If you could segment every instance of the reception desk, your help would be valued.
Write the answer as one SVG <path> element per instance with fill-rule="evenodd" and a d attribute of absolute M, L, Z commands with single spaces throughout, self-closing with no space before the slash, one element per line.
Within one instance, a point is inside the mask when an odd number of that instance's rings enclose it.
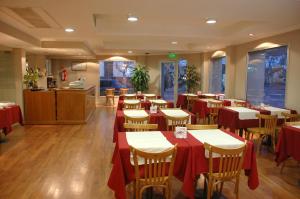
<path fill-rule="evenodd" d="M 27 124 L 83 124 L 87 122 L 89 118 L 92 114 L 95 108 L 95 86 L 90 86 L 83 89 L 56 89 L 52 90 L 38 91 L 24 90 L 24 123 Z"/>

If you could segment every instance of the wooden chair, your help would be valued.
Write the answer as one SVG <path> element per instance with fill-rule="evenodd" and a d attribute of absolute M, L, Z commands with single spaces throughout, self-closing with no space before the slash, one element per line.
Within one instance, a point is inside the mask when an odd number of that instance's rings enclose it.
<path fill-rule="evenodd" d="M 208 101 L 209 111 L 209 124 L 216 124 L 216 121 L 218 117 L 219 111 L 219 109 L 223 107 L 223 102 L 221 101 Z"/>
<path fill-rule="evenodd" d="M 127 131 L 153 131 L 158 130 L 158 124 L 136 124 L 128 123 L 124 123 L 124 127 L 126 130 Z"/>
<path fill-rule="evenodd" d="M 235 106 L 240 107 L 247 107 L 247 102 L 245 101 L 234 101 Z"/>
<path fill-rule="evenodd" d="M 134 167 L 135 173 L 134 189 L 135 195 L 135 199 L 142 199 L 142 195 L 145 189 L 152 187 L 160 187 L 164 189 L 164 194 L 167 199 L 171 199 L 171 177 L 173 174 L 174 163 L 176 156 L 177 148 L 176 144 L 174 147 L 168 150 L 158 153 L 154 153 L 146 152 L 142 151 L 130 146 L 131 153 L 133 154 Z M 144 160 L 144 165 L 139 165 L 138 160 Z M 140 167 L 144 167 L 143 172 Z M 170 162 L 166 161 L 170 158 Z"/>
<path fill-rule="evenodd" d="M 224 182 L 229 181 L 235 183 L 235 189 L 236 198 L 239 198 L 239 179 L 244 160 L 244 158 L 246 151 L 246 144 L 239 148 L 233 149 L 225 149 L 214 146 L 204 142 L 204 147 L 209 153 L 209 172 L 206 174 L 206 178 L 208 186 L 207 195 L 207 199 L 209 199 L 212 197 L 214 188 L 214 186 L 217 190 L 220 184 L 219 193 L 220 195 L 222 192 Z M 219 164 L 217 172 L 213 171 L 214 166 L 214 162 L 213 154 L 217 154 L 221 157 L 219 159 Z"/>
<path fill-rule="evenodd" d="M 163 109 L 168 108 L 167 103 L 167 102 L 162 103 L 152 102 L 153 107 L 154 106 L 156 106 L 160 109 Z"/>
<path fill-rule="evenodd" d="M 183 127 L 190 122 L 189 121 L 190 115 L 182 117 L 174 117 L 165 115 L 167 116 L 165 116 L 166 120 L 167 130 L 172 131 L 174 131 L 176 126 L 183 126 Z"/>
<path fill-rule="evenodd" d="M 124 115 L 125 119 L 125 123 L 136 124 L 148 124 L 149 122 L 149 115 L 144 117 L 137 117 L 139 118 L 135 117 L 132 117 Z"/>
<path fill-rule="evenodd" d="M 187 95 L 187 106 L 188 110 L 191 110 L 195 101 L 199 99 L 198 96 L 193 96 Z"/>
<path fill-rule="evenodd" d="M 128 88 L 120 88 L 120 96 L 124 95 L 128 93 Z"/>
<path fill-rule="evenodd" d="M 115 89 L 113 88 L 109 88 L 111 89 L 106 89 L 105 94 L 106 92 L 106 106 L 111 99 L 112 101 L 114 106 L 114 93 Z"/>
<path fill-rule="evenodd" d="M 187 129 L 190 130 L 199 130 L 214 129 L 218 129 L 218 125 L 198 125 L 186 124 Z"/>
<path fill-rule="evenodd" d="M 300 114 L 294 114 L 283 112 L 282 111 L 281 115 L 284 116 L 284 123 L 291 122 L 296 122 L 300 120 Z"/>
<path fill-rule="evenodd" d="M 124 100 L 124 109 L 140 109 L 141 107 L 141 102 L 140 101 L 135 103 L 126 103 Z"/>
<path fill-rule="evenodd" d="M 246 132 L 247 133 L 246 138 L 247 139 L 249 139 L 251 133 L 251 139 L 252 139 L 254 134 L 258 134 L 259 136 L 258 140 L 259 142 L 259 149 L 260 151 L 262 141 L 265 137 L 270 136 L 271 136 L 272 146 L 273 151 L 275 151 L 275 133 L 277 122 L 277 115 L 271 115 L 257 114 L 256 116 L 259 120 L 259 127 L 255 128 L 248 128 Z"/>
<path fill-rule="evenodd" d="M 137 99 L 137 96 L 135 95 L 131 96 L 130 94 L 130 96 L 124 95 L 124 99 L 128 100 L 133 99 Z"/>

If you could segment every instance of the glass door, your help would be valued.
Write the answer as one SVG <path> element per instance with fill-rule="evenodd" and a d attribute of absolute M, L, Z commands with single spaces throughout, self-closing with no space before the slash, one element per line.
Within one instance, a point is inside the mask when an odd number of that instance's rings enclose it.
<path fill-rule="evenodd" d="M 177 62 L 178 61 L 165 61 L 161 62 L 161 95 L 163 99 L 174 101 L 177 97 L 177 94 L 185 93 L 187 91 L 186 82 L 187 61 L 187 60 L 182 59 Z"/>
<path fill-rule="evenodd" d="M 209 89 L 210 93 L 224 93 L 225 91 L 225 74 L 226 62 L 226 58 L 224 57 L 220 57 L 222 58 L 216 58 L 212 59 L 212 66 L 211 68 Z"/>
<path fill-rule="evenodd" d="M 175 68 L 176 62 L 172 61 L 169 61 L 165 62 L 161 62 L 161 95 L 163 99 L 168 100 L 174 100 L 174 86 Z"/>

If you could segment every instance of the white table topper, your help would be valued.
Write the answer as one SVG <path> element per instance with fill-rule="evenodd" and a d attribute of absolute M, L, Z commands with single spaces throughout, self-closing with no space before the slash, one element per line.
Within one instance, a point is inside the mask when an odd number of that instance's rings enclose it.
<path fill-rule="evenodd" d="M 256 110 L 251 109 L 243 107 L 226 107 L 224 108 L 229 109 L 235 111 L 239 113 L 239 119 L 242 120 L 257 119 L 256 114 L 259 114 L 260 112 Z"/>
<path fill-rule="evenodd" d="M 125 115 L 129 117 L 135 118 L 139 118 L 148 116 L 148 113 L 144 110 L 124 110 L 124 115 Z"/>
<path fill-rule="evenodd" d="M 186 93 L 182 95 L 187 96 L 195 97 L 198 95 L 190 93 Z"/>
<path fill-rule="evenodd" d="M 271 115 L 277 115 L 279 119 L 280 118 L 284 118 L 285 117 L 280 114 L 284 113 L 291 113 L 291 111 L 286 109 L 279 108 L 270 106 L 264 106 L 263 109 L 271 112 Z"/>
<path fill-rule="evenodd" d="M 140 102 L 140 100 L 124 100 L 124 103 L 129 104 L 135 104 Z"/>
<path fill-rule="evenodd" d="M 227 149 L 233 149 L 242 147 L 244 144 L 245 143 L 241 141 L 222 131 L 218 129 L 210 129 L 208 130 L 188 130 L 188 134 L 189 133 L 199 141 L 204 144 L 205 143 L 207 143 L 214 146 Z M 207 150 L 205 153 L 206 158 L 207 157 L 209 157 L 209 154 Z M 220 157 L 216 154 L 213 154 L 213 157 Z"/>
<path fill-rule="evenodd" d="M 300 129 L 300 125 L 292 125 L 292 127 Z"/>
<path fill-rule="evenodd" d="M 126 132 L 126 138 L 129 145 L 133 147 L 146 152 L 157 153 L 167 150 L 173 147 L 174 147 L 160 131 L 149 131 L 147 132 Z M 138 159 L 138 164 L 140 165 L 144 164 L 144 160 L 142 159 Z M 131 163 L 133 166 L 133 161 L 132 154 L 131 155 Z M 171 160 L 166 160 L 169 161 Z"/>
<path fill-rule="evenodd" d="M 151 97 L 156 96 L 156 94 L 144 94 L 145 97 Z"/>
<path fill-rule="evenodd" d="M 158 99 L 154 100 L 148 100 L 152 103 L 156 103 L 163 104 L 168 102 L 166 101 L 161 99 Z"/>

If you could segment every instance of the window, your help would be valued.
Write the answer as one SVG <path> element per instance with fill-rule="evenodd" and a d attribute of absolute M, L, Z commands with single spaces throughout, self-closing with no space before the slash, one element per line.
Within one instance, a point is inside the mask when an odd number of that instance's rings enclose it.
<path fill-rule="evenodd" d="M 117 93 L 118 93 L 120 88 L 129 88 L 129 92 L 133 92 L 133 87 L 130 81 L 130 78 L 132 74 L 132 71 L 135 66 L 135 62 L 133 61 L 100 61 L 100 95 L 105 95 L 105 90 L 108 88 L 115 88 Z"/>
<path fill-rule="evenodd" d="M 287 46 L 280 47 L 259 51 L 251 52 L 248 54 L 249 58 L 248 66 L 247 85 L 247 100 L 251 103 L 255 105 L 259 105 L 261 103 L 283 108 L 285 105 L 286 74 L 287 66 Z"/>
<path fill-rule="evenodd" d="M 212 59 L 212 66 L 210 76 L 210 85 L 209 89 L 210 93 L 224 93 L 225 91 L 225 75 L 226 61 L 226 57 L 219 57 L 221 58 L 216 58 Z"/>

